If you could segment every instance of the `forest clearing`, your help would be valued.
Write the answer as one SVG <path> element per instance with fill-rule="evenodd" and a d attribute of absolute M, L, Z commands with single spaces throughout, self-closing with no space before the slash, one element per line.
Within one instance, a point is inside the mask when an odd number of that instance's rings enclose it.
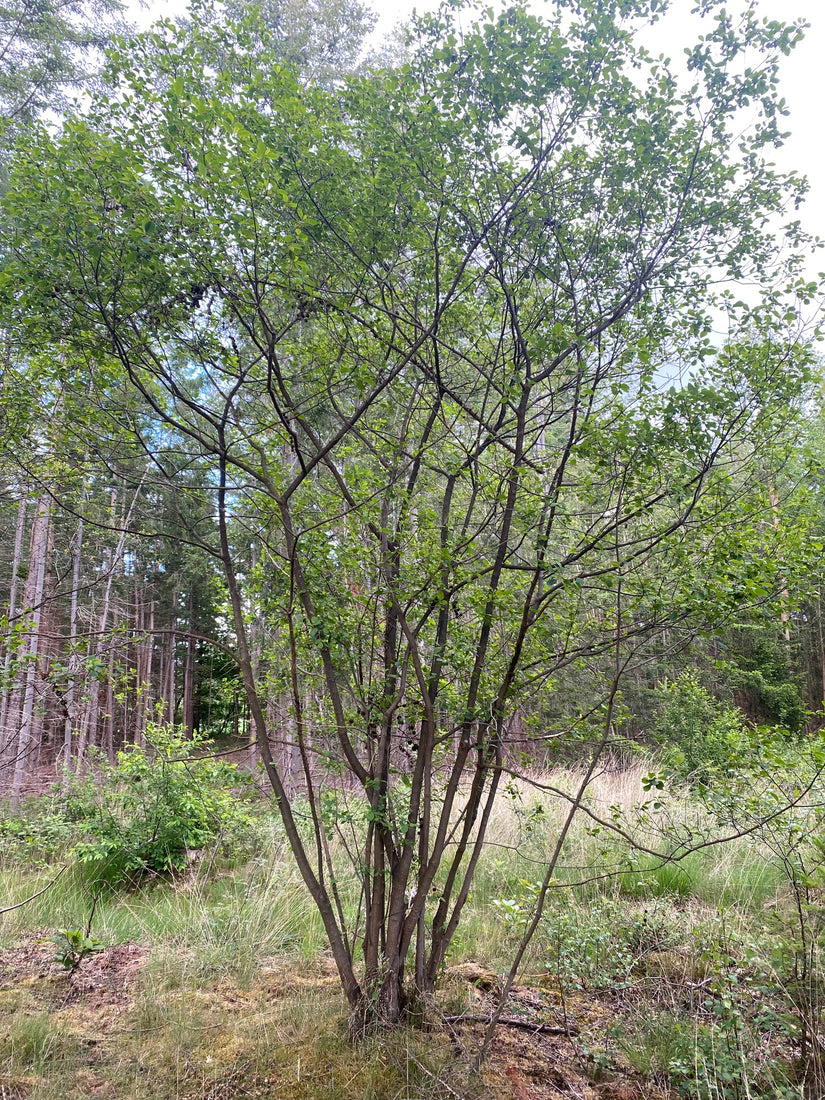
<path fill-rule="evenodd" d="M 791 841 L 803 811 L 752 837 L 709 848 L 677 863 L 633 859 L 631 849 L 578 826 L 518 982 L 510 992 L 490 1056 L 477 1071 L 473 1064 L 536 895 L 535 881 L 563 814 L 560 806 L 516 791 L 498 810 L 461 929 L 443 968 L 427 1020 L 351 1043 L 346 1030 L 346 1006 L 324 936 L 274 817 L 261 808 L 174 874 L 107 885 L 95 880 L 94 865 L 74 865 L 40 897 L 4 917 L 0 963 L 2 1081 L 7 1096 L 46 1097 L 501 1097 L 676 1098 L 810 1095 L 823 1079 L 818 1037 L 822 1024 L 822 848 Z M 33 804 L 33 813 L 17 823 L 17 860 L 8 841 L 1 880 L 4 898 L 15 904 L 54 879 L 78 823 L 61 830 Z M 590 792 L 594 809 L 640 807 L 647 799 L 640 768 L 601 775 Z M 663 797 L 659 825 L 643 824 L 649 840 L 667 816 L 696 825 L 702 811 L 689 797 Z M 74 969 L 54 931 L 77 930 L 93 946 Z M 545 777 L 555 787 L 575 779 L 560 771 Z"/>
<path fill-rule="evenodd" d="M 554 0 L 545 8 L 442 3 L 381 44 L 369 38 L 375 17 L 357 0 L 195 2 L 186 14 L 135 32 L 111 0 L 22 0 L 0 16 L 0 850 L 0 1096 L 339 1097 L 817 1098 L 825 1095 L 823 1028 L 825 661 L 821 277 L 809 274 L 822 243 L 799 220 L 808 183 L 773 162 L 786 137 L 779 74 L 806 27 L 706 0 L 675 60 L 647 48 L 649 29 L 676 14 L 664 0 Z"/>

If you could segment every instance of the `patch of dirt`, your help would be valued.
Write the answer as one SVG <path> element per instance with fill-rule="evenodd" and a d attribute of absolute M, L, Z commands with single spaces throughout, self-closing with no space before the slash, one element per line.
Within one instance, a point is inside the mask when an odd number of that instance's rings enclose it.
<path fill-rule="evenodd" d="M 224 1100 L 244 1096 L 271 1096 L 266 1062 L 251 1064 L 244 1027 L 258 1028 L 256 1043 L 269 1027 L 278 1037 L 270 1054 L 281 1077 L 287 1048 L 297 1042 L 308 1043 L 305 1065 L 300 1050 L 294 1068 L 297 1080 L 309 1083 L 324 1061 L 298 1012 L 291 1031 L 291 1006 L 316 1002 L 320 1007 L 342 1002 L 334 962 L 325 955 L 313 960 L 272 959 L 259 969 L 250 985 L 241 987 L 227 974 L 204 988 L 167 991 L 158 1019 L 135 1023 L 132 1012 L 143 1011 L 140 972 L 150 956 L 148 949 L 128 942 L 86 958 L 71 978 L 53 958 L 54 946 L 34 937 L 16 947 L 0 950 L 0 1010 L 51 1012 L 61 1034 L 75 1042 L 83 1053 L 83 1065 L 77 1068 L 70 1095 L 115 1100 L 120 1093 L 111 1058 L 128 1043 L 137 1071 L 163 1072 L 165 1029 L 177 1027 L 175 1073 L 183 1072 L 192 1090 L 175 1094 L 199 1100 Z M 511 1022 L 498 1027 L 489 1059 L 482 1072 L 485 1096 L 492 1100 L 673 1100 L 675 1095 L 603 1055 L 609 1026 L 633 1008 L 618 995 L 578 993 L 562 998 L 556 990 L 542 987 L 516 986 L 504 1014 Z M 492 1013 L 500 987 L 498 976 L 473 963 L 450 971 L 447 981 L 460 992 L 466 1013 L 476 1020 L 457 1020 L 446 1027 L 459 1062 L 469 1066 L 485 1035 L 484 1019 Z M 27 1100 L 31 1088 L 24 1078 L 3 1076 L 0 1066 L 0 1100 Z M 560 1034 L 541 1033 L 538 1028 L 558 1027 Z M 160 1043 L 150 1060 L 148 1043 Z"/>
<path fill-rule="evenodd" d="M 592 1051 L 601 1051 L 608 1028 L 625 1006 L 609 995 L 572 994 L 563 1000 L 557 993 L 539 988 L 514 986 L 503 1018 L 514 1022 L 499 1024 L 484 1073 L 493 1096 L 515 1100 L 673 1100 L 677 1094 L 636 1076 L 627 1068 L 615 1061 L 597 1065 Z M 486 1028 L 482 1022 L 452 1023 L 457 1046 L 470 1057 L 482 1043 Z M 479 992 L 479 984 L 459 967 L 455 976 L 468 980 L 472 1002 L 469 1014 L 487 1016 L 494 1010 L 496 989 Z M 530 1025 L 567 1029 L 569 1034 L 550 1035 L 528 1029 Z"/>
<path fill-rule="evenodd" d="M 86 959 L 71 980 L 77 997 L 81 997 L 89 1006 L 97 1006 L 126 1000 L 137 975 L 149 957 L 149 950 L 134 943 L 124 943 L 104 950 Z"/>
<path fill-rule="evenodd" d="M 304 990 L 317 990 L 327 986 L 337 996 L 340 992 L 340 983 L 333 959 L 322 955 L 315 959 L 302 960 L 299 968 L 293 962 L 272 958 L 258 973 L 257 984 L 263 988 L 270 997 L 286 996 Z"/>
<path fill-rule="evenodd" d="M 44 943 L 39 939 L 31 939 L 16 947 L 0 949 L 0 989 L 5 989 L 33 984 L 62 973 L 62 968 L 53 961 L 54 945 Z"/>
<path fill-rule="evenodd" d="M 64 1003 L 76 1002 L 81 998 L 87 1007 L 97 1007 L 124 1002 L 128 999 L 130 988 L 149 955 L 149 950 L 131 942 L 107 948 L 84 959 L 78 970 L 71 977 L 62 965 L 54 959 L 55 946 L 39 937 L 30 939 L 16 947 L 0 949 L 0 991 L 19 991 L 28 989 L 33 996 L 37 993 L 63 998 Z"/>

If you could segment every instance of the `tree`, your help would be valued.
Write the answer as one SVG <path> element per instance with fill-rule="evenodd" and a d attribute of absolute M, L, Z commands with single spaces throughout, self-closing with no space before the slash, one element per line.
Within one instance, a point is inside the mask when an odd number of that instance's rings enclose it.
<path fill-rule="evenodd" d="M 635 43 L 633 31 L 662 7 L 640 0 L 570 2 L 544 21 L 517 5 L 461 29 L 452 5 L 413 24 L 408 64 L 355 77 L 332 94 L 267 61 L 262 25 L 160 27 L 110 58 L 114 90 L 87 115 L 22 149 L 6 211 L 10 256 L 0 287 L 9 331 L 29 347 L 51 342 L 128 381 L 145 406 L 139 442 L 157 461 L 182 452 L 211 469 L 210 499 L 234 632 L 234 649 L 260 751 L 298 867 L 322 917 L 356 1027 L 398 1023 L 411 995 L 428 996 L 463 913 L 499 784 L 514 752 L 530 751 L 513 723 L 521 698 L 551 695 L 555 678 L 574 665 L 596 669 L 589 708 L 570 719 L 591 741 L 589 776 L 611 741 L 622 674 L 651 636 L 677 620 L 703 624 L 735 605 L 756 513 L 770 504 L 747 454 L 776 445 L 778 417 L 798 402 L 808 360 L 782 305 L 768 299 L 718 348 L 711 336 L 712 281 L 778 275 L 780 250 L 766 223 L 801 195 L 802 182 L 774 174 L 761 151 L 778 141 L 777 60 L 800 36 L 796 27 L 760 23 L 750 9 L 736 26 L 717 4 L 708 5 L 708 32 L 689 55 L 690 87 Z M 272 747 L 264 690 L 284 695 L 311 816 L 309 833 L 294 813 Z M 330 849 L 334 835 L 352 862 L 361 897 L 349 897 Z M 755 122 L 743 137 L 740 115 L 756 103 Z M 793 224 L 782 230 L 792 245 L 802 238 Z"/>
<path fill-rule="evenodd" d="M 32 122 L 47 109 L 55 110 L 65 105 L 66 92 L 83 87 L 95 70 L 94 59 L 111 40 L 113 31 L 112 16 L 122 9 L 118 0 L 94 0 L 93 4 L 78 0 L 18 0 L 0 7 L 0 124 L 7 140 L 7 131 Z"/>
<path fill-rule="evenodd" d="M 208 724 L 217 729 L 230 723 L 232 700 L 223 698 L 237 683 L 236 669 L 227 673 L 225 656 L 198 636 L 206 630 L 215 640 L 223 637 L 215 619 L 224 613 L 217 563 L 198 546 L 205 532 L 201 487 L 209 472 L 173 456 L 165 466 L 149 459 L 129 425 L 141 417 L 134 400 L 118 401 L 116 379 L 95 372 L 94 383 L 64 355 L 14 359 L 4 368 L 0 454 L 0 524 L 8 547 L 0 562 L 0 662 L 0 789 L 16 796 L 34 780 L 40 785 L 53 767 L 66 772 L 83 768 L 87 747 L 94 746 L 111 757 L 127 743 L 142 744 L 149 721 L 160 714 L 193 730 Z M 98 397 L 117 406 L 118 423 L 100 436 Z"/>
<path fill-rule="evenodd" d="M 54 532 L 50 496 L 53 486 L 27 478 L 17 462 L 2 465 L 3 496 L 9 481 L 13 486 L 17 519 L 9 585 L 9 611 L 2 641 L 3 675 L 0 684 L 0 788 L 11 770 L 13 774 L 12 797 L 18 799 L 30 759 L 39 756 L 44 725 L 43 695 L 44 661 L 54 654 L 46 637 L 55 624 L 50 616 Z M 118 0 L 21 0 L 0 6 L 0 188 L 4 188 L 12 147 L 29 125 L 49 111 L 56 115 L 65 106 L 70 91 L 83 89 L 95 76 L 105 45 L 111 42 L 121 6 Z M 33 411 L 22 393 L 15 392 L 16 402 L 7 400 L 17 368 L 6 338 L 0 375 L 5 392 L 0 408 L 6 453 L 11 454 L 30 425 Z M 18 583 L 24 562 L 23 545 L 27 507 L 33 518 L 22 607 L 17 607 Z M 70 616 L 70 646 L 74 641 L 76 601 Z M 45 392 L 41 396 L 41 416 L 52 404 Z M 73 707 L 74 677 L 70 677 L 68 712 Z M 78 565 L 83 528 L 77 532 Z"/>
<path fill-rule="evenodd" d="M 340 83 L 344 75 L 356 71 L 363 52 L 365 41 L 374 27 L 377 18 L 370 8 L 356 0 L 268 0 L 255 6 L 246 0 L 225 0 L 222 16 L 234 21 L 241 19 L 253 9 L 259 12 L 266 37 L 261 45 L 270 57 L 292 67 L 304 80 L 327 87 Z"/>

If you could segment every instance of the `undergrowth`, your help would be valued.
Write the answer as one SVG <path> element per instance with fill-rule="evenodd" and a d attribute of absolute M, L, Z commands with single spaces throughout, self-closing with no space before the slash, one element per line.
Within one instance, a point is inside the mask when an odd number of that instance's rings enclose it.
<path fill-rule="evenodd" d="M 519 1095 L 508 1076 L 473 1078 L 470 1053 L 459 1058 L 447 1032 L 411 1028 L 353 1048 L 345 1033 L 346 1011 L 317 916 L 290 857 L 277 816 L 265 805 L 244 809 L 255 844 L 227 845 L 219 829 L 202 848 L 163 869 L 107 879 L 71 854 L 78 839 L 56 793 L 23 813 L 32 842 L 7 846 L 0 857 L 0 894 L 4 908 L 46 891 L 1 918 L 0 943 L 10 961 L 55 933 L 83 930 L 111 953 L 119 945 L 138 944 L 142 966 L 96 1039 L 83 1008 L 85 970 L 108 963 L 82 959 L 68 977 L 53 972 L 23 984 L 12 969 L 0 988 L 0 1012 L 13 1022 L 0 1035 L 0 1084 L 32 1099 L 84 1096 L 219 1098 L 223 1096 L 380 1098 Z M 804 1052 L 819 1024 L 819 947 L 798 942 L 811 929 L 817 946 L 823 910 L 819 865 L 801 863 L 802 827 L 789 851 L 778 831 L 710 845 L 678 858 L 636 856 L 626 842 L 582 816 L 573 828 L 520 979 L 580 1021 L 580 1038 L 562 1043 L 589 1082 L 629 1074 L 670 1095 L 707 1100 L 814 1096 L 818 1070 Z M 458 1012 L 493 994 L 532 913 L 546 856 L 564 814 L 564 799 L 518 783 L 501 803 L 437 997 L 443 1011 Z M 648 844 L 672 837 L 673 822 L 709 829 L 714 825 L 696 799 L 682 790 L 663 796 L 653 812 L 641 767 L 600 776 L 590 794 L 593 813 L 612 815 Z M 491 975 L 483 995 L 455 977 L 470 960 Z M 542 785 L 562 789 L 575 783 L 575 774 L 558 771 Z M 358 885 L 342 876 L 342 904 L 356 906 Z M 794 892 L 793 867 L 805 868 L 804 899 Z M 599 1006 L 613 1004 L 606 1023 Z"/>

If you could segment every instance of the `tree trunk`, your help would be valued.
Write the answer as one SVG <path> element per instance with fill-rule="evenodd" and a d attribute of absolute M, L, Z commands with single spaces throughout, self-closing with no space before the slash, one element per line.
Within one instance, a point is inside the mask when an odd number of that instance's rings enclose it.
<path fill-rule="evenodd" d="M 176 587 L 172 594 L 172 601 L 168 636 L 166 645 L 162 648 L 162 655 L 160 675 L 161 687 L 161 695 L 164 703 L 163 712 L 164 721 L 174 723 L 176 715 L 176 687 L 177 607 L 178 595 Z"/>
<path fill-rule="evenodd" d="M 101 746 L 110 763 L 114 764 L 115 758 L 114 730 L 115 726 L 115 710 L 116 702 L 114 690 L 115 660 L 115 651 L 114 646 L 110 644 L 109 648 L 104 698 L 103 729 L 101 741 Z M 113 608 L 112 629 L 116 628 L 118 619 L 117 608 Z"/>
<path fill-rule="evenodd" d="M 47 563 L 51 510 L 49 498 L 44 494 L 39 499 L 31 533 L 29 563 L 29 573 L 24 590 L 23 600 L 28 618 L 29 636 L 25 649 L 26 661 L 24 676 L 23 701 L 14 765 L 11 795 L 12 810 L 18 807 L 30 755 L 35 724 L 35 712 L 37 667 L 40 645 L 40 629 Z"/>
<path fill-rule="evenodd" d="M 194 730 L 195 661 L 195 641 L 192 635 L 194 630 L 194 595 L 190 587 L 188 599 L 188 630 L 183 672 L 183 686 L 181 723 L 185 737 L 191 737 Z"/>
<path fill-rule="evenodd" d="M 134 733 L 133 738 L 136 745 L 141 746 L 145 745 L 146 731 L 154 696 L 153 681 L 154 630 L 155 620 L 155 602 L 153 597 L 149 602 L 148 617 L 146 612 L 145 591 L 141 586 L 140 591 L 140 608 L 139 639 L 137 647 L 137 667 Z"/>
<path fill-rule="evenodd" d="M 123 508 L 119 524 L 120 530 L 118 541 L 115 548 L 107 552 L 107 575 L 102 606 L 97 625 L 97 639 L 94 650 L 94 676 L 90 688 L 85 720 L 78 743 L 77 760 L 77 767 L 81 768 L 84 752 L 88 746 L 96 743 L 100 714 L 100 671 L 103 666 L 103 658 L 106 642 L 105 634 L 108 628 L 112 603 L 112 593 L 114 577 L 122 559 L 129 525 L 133 511 L 139 497 L 145 477 L 145 473 L 136 490 L 128 509 Z M 111 513 L 114 518 L 118 490 L 112 489 Z"/>
<path fill-rule="evenodd" d="M 14 692 L 10 679 L 13 656 L 13 631 L 17 609 L 17 601 L 27 505 L 26 497 L 22 496 L 19 503 L 15 531 L 9 601 L 9 632 L 7 636 L 3 670 L 3 691 L 0 703 L 0 766 L 5 766 L 11 753 L 12 734 L 11 721 L 11 705 Z M 0 787 L 3 787 L 2 778 L 0 775 Z"/>
<path fill-rule="evenodd" d="M 35 661 L 35 679 L 38 701 L 33 714 L 31 734 L 32 770 L 38 775 L 50 749 L 49 764 L 53 766 L 56 749 L 55 740 L 55 729 L 57 716 L 56 699 L 53 687 L 45 675 L 57 652 L 57 642 L 60 626 L 57 620 L 55 603 L 53 597 L 54 576 L 53 571 L 54 547 L 53 542 L 54 530 L 51 521 L 51 503 L 49 503 L 49 520 L 46 531 L 45 566 L 40 604 L 41 608 L 37 657 Z"/>
<path fill-rule="evenodd" d="M 72 752 L 72 742 L 75 719 L 74 706 L 76 690 L 76 680 L 78 671 L 77 634 L 80 568 L 83 542 L 84 522 L 82 516 L 78 522 L 78 527 L 73 559 L 72 584 L 69 623 L 69 676 L 64 703 L 63 768 L 67 780 L 70 772 Z"/>

